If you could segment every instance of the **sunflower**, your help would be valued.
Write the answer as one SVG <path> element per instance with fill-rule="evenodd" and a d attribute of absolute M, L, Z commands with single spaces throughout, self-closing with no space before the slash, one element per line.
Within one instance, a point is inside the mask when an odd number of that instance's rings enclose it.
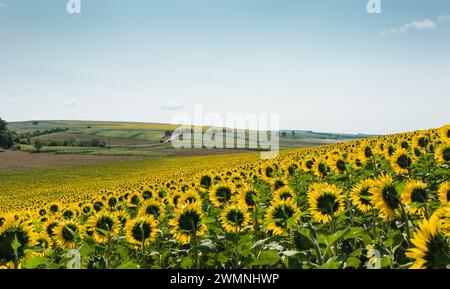
<path fill-rule="evenodd" d="M 197 203 L 201 205 L 203 202 L 201 195 L 194 189 L 189 189 L 189 190 L 185 192 L 182 194 L 181 195 L 177 202 L 177 206 L 181 206 L 186 203 Z"/>
<path fill-rule="evenodd" d="M 36 240 L 37 236 L 33 231 L 32 227 L 19 220 L 13 219 L 15 218 L 7 217 L 1 227 L 0 234 L 0 260 L 4 262 L 16 262 L 25 256 L 26 249 L 28 249 L 38 244 Z"/>
<path fill-rule="evenodd" d="M 54 234 L 55 234 L 54 238 L 58 246 L 64 249 L 68 248 L 72 249 L 77 247 L 77 243 L 82 237 L 82 228 L 79 224 L 72 220 L 68 220 L 61 223 L 53 229 Z"/>
<path fill-rule="evenodd" d="M 439 201 L 444 205 L 450 205 L 450 186 L 449 182 L 445 182 L 439 185 L 438 193 Z"/>
<path fill-rule="evenodd" d="M 206 233 L 207 229 L 206 225 L 203 222 L 203 214 L 199 204 L 197 203 L 186 203 L 174 210 L 173 218 L 169 222 L 169 224 L 172 228 L 170 232 L 173 234 L 174 238 L 184 245 L 190 243 L 192 237 L 194 236 L 198 237 L 203 235 Z"/>
<path fill-rule="evenodd" d="M 450 124 L 449 124 L 439 129 L 439 132 L 442 140 L 446 142 L 450 141 Z"/>
<path fill-rule="evenodd" d="M 329 172 L 329 168 L 327 165 L 326 161 L 323 159 L 318 159 L 314 164 L 313 166 L 313 170 L 314 174 L 318 177 L 323 177 L 327 176 Z"/>
<path fill-rule="evenodd" d="M 205 189 L 209 189 L 213 183 L 214 178 L 212 174 L 209 173 L 205 173 L 198 177 L 197 182 L 200 186 L 201 187 Z"/>
<path fill-rule="evenodd" d="M 250 222 L 250 214 L 245 206 L 235 205 L 237 204 L 233 204 L 225 207 L 220 216 L 221 225 L 227 233 L 240 233 L 245 231 L 248 229 Z"/>
<path fill-rule="evenodd" d="M 47 235 L 49 238 L 53 238 L 55 235 L 55 229 L 59 224 L 59 223 L 55 218 L 54 220 L 53 218 L 48 220 L 43 224 L 42 229 Z"/>
<path fill-rule="evenodd" d="M 73 206 L 69 206 L 69 207 L 64 209 L 61 211 L 61 215 L 64 219 L 68 220 L 76 218 L 78 216 L 78 212 L 76 208 Z"/>
<path fill-rule="evenodd" d="M 157 223 L 153 216 L 142 216 L 134 219 L 128 220 L 125 227 L 126 237 L 127 241 L 131 244 L 139 246 L 143 248 L 151 243 L 155 238 L 157 234 Z"/>
<path fill-rule="evenodd" d="M 283 186 L 275 191 L 273 194 L 273 199 L 279 199 L 284 200 L 290 198 L 294 199 L 296 197 L 296 193 L 291 188 L 287 186 Z"/>
<path fill-rule="evenodd" d="M 104 244 L 108 242 L 110 238 L 118 235 L 120 230 L 120 222 L 116 216 L 107 212 L 103 212 L 89 218 L 87 225 L 91 228 L 92 232 L 92 239 L 99 244 Z"/>
<path fill-rule="evenodd" d="M 411 241 L 414 245 L 414 247 L 409 249 L 406 254 L 407 257 L 414 260 L 413 265 L 409 268 L 414 269 L 446 269 L 450 261 L 450 244 L 443 231 L 443 224 L 437 215 L 433 215 L 429 220 L 424 220 L 418 224 L 418 227 L 414 233 Z"/>
<path fill-rule="evenodd" d="M 86 216 L 87 216 L 91 215 L 94 210 L 93 205 L 90 203 L 85 203 L 87 204 L 83 204 L 80 209 L 82 214 Z"/>
<path fill-rule="evenodd" d="M 169 205 L 173 207 L 177 207 L 178 203 L 181 198 L 185 193 L 183 193 L 177 190 L 177 191 L 172 192 L 166 197 Z"/>
<path fill-rule="evenodd" d="M 371 179 L 367 179 L 359 182 L 358 184 L 353 187 L 350 193 L 350 198 L 353 204 L 363 213 L 365 213 L 372 210 L 373 206 L 370 200 L 370 195 L 369 191 L 370 189 L 373 185 L 373 180 Z"/>
<path fill-rule="evenodd" d="M 319 222 L 326 223 L 331 220 L 334 214 L 344 211 L 344 198 L 342 194 L 342 190 L 333 184 L 321 183 L 323 184 L 315 184 L 311 185 L 308 194 L 308 201 L 311 213 L 315 219 Z"/>
<path fill-rule="evenodd" d="M 164 215 L 164 210 L 165 208 L 164 203 L 154 199 L 150 199 L 150 200 L 145 201 L 140 208 L 137 215 L 141 216 L 152 215 L 156 221 L 158 218 Z"/>
<path fill-rule="evenodd" d="M 229 202 L 234 194 L 235 194 L 235 188 L 234 184 L 227 182 L 220 182 L 211 187 L 209 194 L 209 198 L 212 203 L 217 207 L 220 207 Z"/>
<path fill-rule="evenodd" d="M 55 202 L 51 203 L 48 207 L 50 212 L 54 214 L 58 213 L 61 210 L 59 209 L 63 206 L 58 202 Z"/>
<path fill-rule="evenodd" d="M 303 171 L 309 173 L 307 172 L 312 172 L 313 170 L 314 165 L 315 161 L 315 159 L 314 158 L 310 158 L 306 160 L 305 160 L 302 165 L 302 167 Z"/>
<path fill-rule="evenodd" d="M 137 207 L 141 204 L 142 200 L 142 196 L 138 193 L 131 193 L 128 197 L 127 201 L 127 205 L 130 207 Z"/>
<path fill-rule="evenodd" d="M 279 199 L 272 202 L 270 206 L 267 210 L 265 216 L 265 222 L 267 230 L 272 232 L 275 235 L 280 235 L 286 232 L 287 229 L 293 226 L 299 222 L 300 218 L 300 211 L 298 208 L 296 203 L 290 198 L 283 200 Z"/>
<path fill-rule="evenodd" d="M 442 144 L 436 149 L 435 154 L 435 158 L 437 162 L 441 163 L 450 164 L 450 142 L 447 142 Z"/>
<path fill-rule="evenodd" d="M 247 207 L 249 208 L 253 208 L 257 206 L 260 198 L 259 193 L 255 190 L 250 187 L 251 186 L 246 186 L 239 189 L 237 194 L 234 196 L 237 200 L 236 201 L 242 205 Z"/>
<path fill-rule="evenodd" d="M 380 210 L 382 217 L 386 219 L 390 219 L 394 217 L 394 213 L 401 207 L 401 201 L 396 188 L 390 175 L 381 175 L 378 179 L 374 181 L 374 186 L 371 187 L 369 191 L 371 194 L 371 200 L 374 205 L 376 209 Z"/>
<path fill-rule="evenodd" d="M 362 162 L 365 163 L 374 156 L 372 149 L 370 145 L 367 141 L 362 141 L 359 150 L 359 157 Z"/>
<path fill-rule="evenodd" d="M 427 184 L 421 181 L 411 180 L 407 184 L 404 190 L 401 195 L 401 198 L 404 204 L 409 205 L 409 212 L 413 214 L 416 213 L 420 215 L 420 216 L 424 216 L 428 199 Z"/>
<path fill-rule="evenodd" d="M 339 155 L 335 154 L 333 154 L 328 158 L 327 163 L 328 165 L 334 173 L 339 174 L 341 174 L 345 172 L 346 170 L 346 162 L 344 158 Z"/>
<path fill-rule="evenodd" d="M 402 149 L 398 149 L 392 156 L 390 160 L 391 166 L 395 173 L 399 174 L 403 174 L 408 173 L 408 169 L 409 169 L 412 163 L 412 160 L 410 155 L 406 150 Z"/>

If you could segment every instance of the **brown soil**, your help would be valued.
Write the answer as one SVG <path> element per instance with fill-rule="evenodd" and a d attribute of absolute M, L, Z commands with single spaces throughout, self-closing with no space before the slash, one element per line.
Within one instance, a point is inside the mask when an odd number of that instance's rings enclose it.
<path fill-rule="evenodd" d="M 16 171 L 25 169 L 58 167 L 72 165 L 77 165 L 99 163 L 118 162 L 122 161 L 139 160 L 145 159 L 142 157 L 114 156 L 77 155 L 67 154 L 68 155 L 58 154 L 50 154 L 46 153 L 36 154 L 17 151 L 0 151 L 0 171 Z"/>

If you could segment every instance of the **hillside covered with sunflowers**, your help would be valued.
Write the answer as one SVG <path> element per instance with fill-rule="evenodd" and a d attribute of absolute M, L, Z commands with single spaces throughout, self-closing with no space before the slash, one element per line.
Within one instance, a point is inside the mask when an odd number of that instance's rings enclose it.
<path fill-rule="evenodd" d="M 256 160 L 241 156 L 242 160 L 232 165 L 221 165 L 212 163 L 170 176 L 163 174 L 137 175 L 126 182 L 113 182 L 100 188 L 97 183 L 80 184 L 79 191 L 61 188 L 57 191 L 46 190 L 44 185 L 35 190 L 2 198 L 0 210 L 0 268 L 124 268 L 238 268 L 253 269 L 292 268 L 312 269 L 379 268 L 449 268 L 450 262 L 450 124 L 441 128 L 353 141 L 319 147 L 284 152 L 275 160 Z"/>

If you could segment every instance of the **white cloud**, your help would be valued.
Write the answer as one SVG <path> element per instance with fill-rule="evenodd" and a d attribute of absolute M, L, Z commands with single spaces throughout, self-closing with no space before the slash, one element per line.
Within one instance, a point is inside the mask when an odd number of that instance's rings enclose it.
<path fill-rule="evenodd" d="M 165 104 L 160 107 L 160 110 L 168 110 L 172 111 L 173 110 L 177 110 L 182 108 L 185 106 L 182 104 Z"/>
<path fill-rule="evenodd" d="M 441 22 L 450 21 L 450 14 L 448 15 L 440 15 L 438 18 L 438 22 Z"/>
<path fill-rule="evenodd" d="M 403 26 L 386 30 L 382 31 L 382 35 L 391 34 L 395 34 L 407 32 L 407 31 L 412 29 L 421 30 L 431 30 L 436 28 L 437 27 L 436 23 L 429 19 L 424 19 L 426 20 L 419 21 L 415 21 L 408 23 L 404 24 Z"/>
<path fill-rule="evenodd" d="M 6 3 L 2 2 L 0 2 L 0 8 L 2 8 L 7 7 Z"/>
<path fill-rule="evenodd" d="M 78 106 L 78 102 L 75 100 L 70 100 L 72 101 L 68 101 L 64 104 L 67 106 L 72 107 Z"/>

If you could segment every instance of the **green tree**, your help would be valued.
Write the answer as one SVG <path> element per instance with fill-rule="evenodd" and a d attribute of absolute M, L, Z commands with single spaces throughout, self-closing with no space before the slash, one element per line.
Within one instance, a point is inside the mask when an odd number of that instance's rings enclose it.
<path fill-rule="evenodd" d="M 35 148 L 36 152 L 40 153 L 41 150 L 43 146 L 43 143 L 38 139 L 36 139 L 33 143 L 33 147 Z"/>
<path fill-rule="evenodd" d="M 7 122 L 3 120 L 0 117 L 0 148 L 7 149 L 11 148 L 17 140 L 17 137 L 16 133 L 8 129 L 8 127 Z"/>

